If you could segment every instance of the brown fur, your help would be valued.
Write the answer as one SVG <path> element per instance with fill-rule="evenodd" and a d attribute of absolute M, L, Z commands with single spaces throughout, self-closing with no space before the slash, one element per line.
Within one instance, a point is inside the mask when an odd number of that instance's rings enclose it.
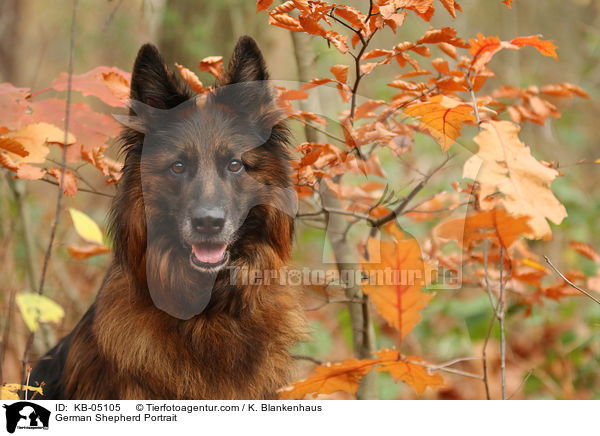
<path fill-rule="evenodd" d="M 228 271 L 218 273 L 209 305 L 202 313 L 185 320 L 175 318 L 154 306 L 148 291 L 148 280 L 159 284 L 163 298 L 185 298 L 186 292 L 192 292 L 198 277 L 180 257 L 179 248 L 166 238 L 157 238 L 148 244 L 146 220 L 150 217 L 159 220 L 162 209 L 160 195 L 151 194 L 169 189 L 167 181 L 150 175 L 142 193 L 141 172 L 141 143 L 144 135 L 128 127 L 123 133 L 126 161 L 111 214 L 111 232 L 114 242 L 115 256 L 94 304 L 69 336 L 48 353 L 32 373 L 32 380 L 48 383 L 46 398 L 85 399 L 268 399 L 277 397 L 276 391 L 288 383 L 293 362 L 288 350 L 303 336 L 304 320 L 297 293 L 291 288 L 271 284 L 259 286 L 230 284 Z M 290 256 L 293 219 L 266 201 L 250 210 L 231 253 L 230 266 L 261 269 L 278 269 L 283 266 Z M 170 109 L 189 99 L 192 95 L 167 72 L 154 47 L 146 46 L 140 50 L 132 78 L 132 97 L 158 109 Z M 254 177 L 266 186 L 291 187 L 285 145 L 287 138 L 285 126 L 276 123 L 266 144 L 246 153 L 244 160 Z M 239 40 L 224 80 L 225 84 L 267 79 L 264 62 L 254 41 L 247 36 Z M 223 127 L 214 129 L 210 143 L 222 145 L 236 136 L 225 134 L 229 117 L 212 112 L 210 125 Z M 260 111 L 252 115 L 255 124 L 271 122 L 276 115 L 270 96 L 259 96 Z M 266 190 L 255 195 L 277 195 Z M 157 159 L 167 152 L 158 150 Z"/>

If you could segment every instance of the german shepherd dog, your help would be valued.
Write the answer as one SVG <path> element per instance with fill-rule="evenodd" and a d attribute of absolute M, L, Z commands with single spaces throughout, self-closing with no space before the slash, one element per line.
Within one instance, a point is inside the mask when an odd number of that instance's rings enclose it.
<path fill-rule="evenodd" d="M 110 214 L 110 230 L 115 255 L 94 303 L 73 330 L 39 361 L 30 375 L 31 385 L 45 384 L 43 399 L 276 399 L 278 389 L 288 384 L 293 361 L 288 349 L 303 337 L 304 321 L 297 291 L 280 284 L 240 283 L 232 278 L 231 269 L 279 270 L 290 256 L 293 230 L 291 172 L 288 151 L 288 132 L 274 101 L 263 56 L 252 37 L 240 37 L 222 80 L 206 95 L 195 95 L 169 71 L 156 48 L 148 43 L 140 48 L 132 73 L 129 112 L 121 138 L 126 159 Z"/>

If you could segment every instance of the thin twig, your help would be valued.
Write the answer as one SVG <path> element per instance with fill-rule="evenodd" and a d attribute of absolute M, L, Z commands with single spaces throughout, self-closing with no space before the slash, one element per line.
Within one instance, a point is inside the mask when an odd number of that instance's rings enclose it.
<path fill-rule="evenodd" d="M 499 310 L 498 315 L 501 337 L 501 371 L 502 393 L 502 399 L 506 400 L 506 362 L 506 348 L 505 327 L 504 323 L 505 319 L 504 284 L 503 279 L 504 264 L 503 259 L 503 248 L 501 245 L 500 250 L 500 290 L 498 300 Z"/>
<path fill-rule="evenodd" d="M 113 194 L 105 193 L 100 191 L 94 190 L 78 187 L 77 190 L 79 192 L 84 192 L 93 194 L 109 198 L 113 198 L 114 196 Z M 59 183 L 53 180 L 48 179 L 44 178 L 39 179 L 39 180 L 56 186 L 60 186 Z"/>
<path fill-rule="evenodd" d="M 72 85 L 73 67 L 73 59 L 75 35 L 75 28 L 78 0 L 73 0 L 72 17 L 70 33 L 70 41 L 69 50 L 67 91 L 65 111 L 64 138 L 62 150 L 62 167 L 66 167 L 66 158 L 70 119 L 70 109 Z M 44 259 L 39 284 L 38 295 L 43 294 L 47 270 L 62 210 L 62 204 L 64 193 L 63 189 L 64 183 L 65 171 L 63 170 L 60 177 L 59 186 L 57 197 L 55 214 L 51 229 L 50 237 Z M 34 332 L 31 332 L 26 344 L 22 360 L 22 370 L 21 385 L 23 385 L 26 370 L 28 362 L 29 351 L 34 339 Z"/>
<path fill-rule="evenodd" d="M 533 373 L 533 370 L 530 370 L 526 376 L 515 390 L 507 399 L 510 400 L 524 385 Z"/>
<path fill-rule="evenodd" d="M 373 227 L 379 227 L 394 219 L 398 216 L 401 215 L 411 200 L 425 187 L 427 183 L 433 176 L 436 173 L 454 156 L 449 155 L 443 162 L 420 181 L 418 185 L 414 187 L 412 191 L 408 194 L 396 208 L 389 213 L 379 218 L 371 220 Z"/>
<path fill-rule="evenodd" d="M 3 372 L 4 362 L 8 345 L 8 341 L 10 336 L 10 330 L 12 323 L 12 319 L 13 313 L 15 309 L 15 300 L 16 292 L 15 288 L 11 288 L 8 307 L 7 311 L 7 315 L 5 319 L 5 325 L 3 326 L 2 343 L 0 347 L 0 385 L 2 385 L 4 381 L 3 378 Z"/>
<path fill-rule="evenodd" d="M 565 282 L 591 299 L 598 304 L 600 304 L 600 300 L 595 297 L 588 291 L 576 285 L 566 278 L 565 275 L 560 272 L 552 263 L 548 257 L 544 255 L 544 259 L 549 265 Z"/>
<path fill-rule="evenodd" d="M 298 355 L 294 354 L 296 355 L 292 355 L 293 358 L 299 360 L 306 360 L 314 363 L 317 365 L 322 365 L 324 362 L 322 360 L 315 358 L 311 356 L 305 355 Z"/>

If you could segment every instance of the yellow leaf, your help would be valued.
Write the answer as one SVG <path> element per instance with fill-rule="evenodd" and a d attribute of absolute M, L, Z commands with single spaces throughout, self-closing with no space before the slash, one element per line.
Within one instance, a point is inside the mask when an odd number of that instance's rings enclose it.
<path fill-rule="evenodd" d="M 16 296 L 16 301 L 24 321 L 30 330 L 33 332 L 37 331 L 39 327 L 39 322 L 58 322 L 64 317 L 64 310 L 56 303 L 47 297 L 33 293 L 21 293 Z"/>
<path fill-rule="evenodd" d="M 23 387 L 23 390 L 27 390 L 37 392 L 41 395 L 43 395 L 43 391 L 41 387 L 34 387 L 25 385 L 23 386 L 16 384 L 6 384 L 0 387 L 0 400 L 20 400 L 19 395 L 16 393 L 21 390 L 21 387 Z"/>
<path fill-rule="evenodd" d="M 533 232 L 528 236 L 537 239 L 551 239 L 551 230 L 546 218 L 558 225 L 567 215 L 566 209 L 553 194 L 549 187 L 559 172 L 542 164 L 533 157 L 529 148 L 518 139 L 519 126 L 509 121 L 486 121 L 481 124 L 482 131 L 473 139 L 479 146 L 479 152 L 464 163 L 463 176 L 477 181 L 480 186 L 481 209 L 488 210 L 494 207 L 498 197 L 508 213 L 516 217 L 530 216 L 528 223 Z"/>
<path fill-rule="evenodd" d="M 96 223 L 88 216 L 82 212 L 73 208 L 70 208 L 69 211 L 75 227 L 75 229 L 79 236 L 88 242 L 93 243 L 100 245 L 103 245 L 102 238 L 102 233 L 100 229 Z"/>

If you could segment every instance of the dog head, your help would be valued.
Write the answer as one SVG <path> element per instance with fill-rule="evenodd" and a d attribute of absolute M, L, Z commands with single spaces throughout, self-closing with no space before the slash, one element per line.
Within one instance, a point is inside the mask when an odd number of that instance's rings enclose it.
<path fill-rule="evenodd" d="M 267 82 L 268 76 L 262 55 L 252 37 L 241 37 L 222 80 L 213 90 L 201 95 L 194 95 L 170 73 L 156 48 L 146 44 L 140 49 L 133 70 L 131 84 L 130 116 L 121 120 L 128 126 L 124 133 L 127 154 L 122 183 L 125 194 L 132 189 L 128 183 L 141 186 L 141 197 L 129 201 L 143 201 L 146 240 L 144 257 L 146 266 L 145 276 L 152 299 L 158 307 L 182 319 L 200 312 L 209 302 L 218 273 L 231 264 L 239 264 L 252 257 L 262 244 L 270 245 L 278 257 L 285 258 L 289 252 L 291 233 L 291 216 L 295 215 L 295 195 L 290 182 L 290 168 L 287 150 L 287 133 Z M 121 199 L 116 208 L 137 207 Z M 123 210 L 115 210 L 119 217 Z"/>

